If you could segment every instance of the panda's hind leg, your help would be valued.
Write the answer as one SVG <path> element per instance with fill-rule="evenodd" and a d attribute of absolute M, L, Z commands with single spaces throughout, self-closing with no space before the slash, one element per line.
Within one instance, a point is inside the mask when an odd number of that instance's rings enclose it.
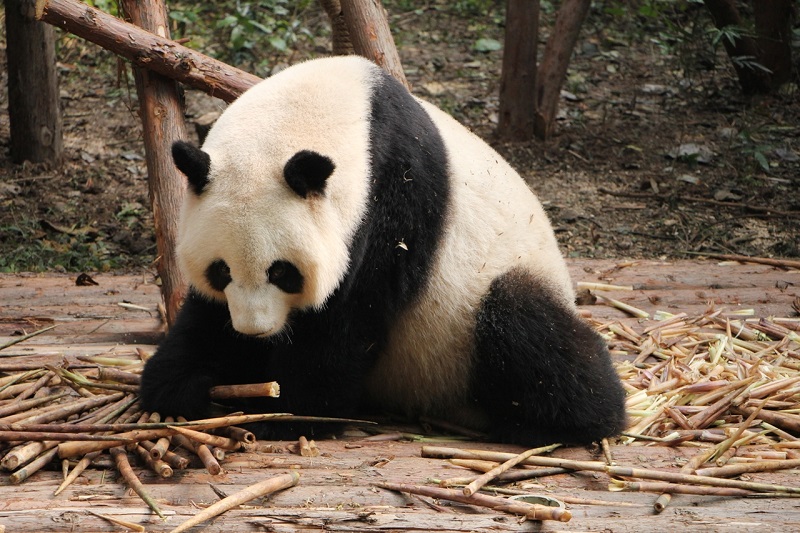
<path fill-rule="evenodd" d="M 583 444 L 616 434 L 625 429 L 624 393 L 603 339 L 542 282 L 525 270 L 513 269 L 494 280 L 477 314 L 473 395 L 491 421 L 491 437 L 506 442 L 534 445 L 555 442 Z"/>

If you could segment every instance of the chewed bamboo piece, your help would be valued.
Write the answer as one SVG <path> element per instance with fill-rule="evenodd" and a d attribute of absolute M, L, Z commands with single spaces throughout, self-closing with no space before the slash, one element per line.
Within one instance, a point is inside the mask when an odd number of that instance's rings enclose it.
<path fill-rule="evenodd" d="M 278 382 L 269 382 L 252 384 L 230 385 L 220 385 L 211 388 L 210 393 L 211 398 L 216 400 L 255 397 L 280 397 L 280 387 Z"/>

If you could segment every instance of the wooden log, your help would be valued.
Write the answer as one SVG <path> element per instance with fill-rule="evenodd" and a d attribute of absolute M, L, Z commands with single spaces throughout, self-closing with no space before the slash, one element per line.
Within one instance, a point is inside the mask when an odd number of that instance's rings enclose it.
<path fill-rule="evenodd" d="M 179 85 L 175 81 L 141 66 L 135 66 L 133 70 L 136 84 L 143 130 L 150 199 L 153 212 L 158 253 L 157 268 L 162 282 L 161 290 L 165 305 L 167 322 L 171 325 L 175 320 L 186 290 L 186 284 L 178 264 L 176 254 L 178 227 L 178 214 L 185 192 L 185 179 L 174 165 L 171 154 L 171 146 L 174 141 L 188 139 Z M 166 8 L 162 0 L 121 0 L 120 6 L 131 22 L 163 38 L 170 39 Z"/>
<path fill-rule="evenodd" d="M 36 0 L 36 18 L 90 41 L 129 60 L 138 66 L 142 66 L 228 102 L 232 101 L 253 85 L 259 82 L 260 78 L 178 44 L 168 38 L 153 34 L 76 0 Z"/>
<path fill-rule="evenodd" d="M 371 60 L 388 72 L 405 86 L 410 88 L 404 73 L 398 53 L 392 37 L 385 11 L 379 0 L 340 0 L 341 10 L 344 16 L 351 42 L 356 53 Z"/>

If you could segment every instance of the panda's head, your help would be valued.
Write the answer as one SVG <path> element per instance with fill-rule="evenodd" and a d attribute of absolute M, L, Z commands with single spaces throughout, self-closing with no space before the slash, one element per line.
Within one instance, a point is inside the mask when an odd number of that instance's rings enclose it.
<path fill-rule="evenodd" d="M 366 213 L 369 184 L 369 150 L 370 88 L 375 75 L 373 64 L 355 57 L 310 61 L 285 70 L 248 90 L 221 115 L 201 149 L 180 141 L 173 145 L 173 157 L 177 167 L 187 176 L 189 185 L 181 216 L 177 257 L 193 288 L 211 299 L 227 302 L 233 328 L 242 334 L 267 337 L 282 332 L 292 310 L 321 309 L 348 272 L 352 239 Z"/>

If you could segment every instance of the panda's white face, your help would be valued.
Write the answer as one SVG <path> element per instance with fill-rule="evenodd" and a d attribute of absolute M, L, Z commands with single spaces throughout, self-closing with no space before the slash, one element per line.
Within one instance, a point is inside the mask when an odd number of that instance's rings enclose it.
<path fill-rule="evenodd" d="M 370 67 L 366 60 L 355 58 L 336 63 L 337 72 L 324 72 L 327 63 L 314 67 L 310 61 L 278 74 L 251 88 L 224 112 L 210 132 L 201 152 L 184 146 L 190 163 L 175 162 L 189 176 L 190 186 L 181 214 L 178 258 L 192 285 L 205 296 L 227 302 L 233 327 L 243 335 L 270 336 L 283 332 L 292 309 L 322 308 L 349 270 L 349 245 L 365 213 L 369 183 L 369 156 L 368 152 Z M 206 176 L 192 166 L 192 158 L 205 159 Z"/>

